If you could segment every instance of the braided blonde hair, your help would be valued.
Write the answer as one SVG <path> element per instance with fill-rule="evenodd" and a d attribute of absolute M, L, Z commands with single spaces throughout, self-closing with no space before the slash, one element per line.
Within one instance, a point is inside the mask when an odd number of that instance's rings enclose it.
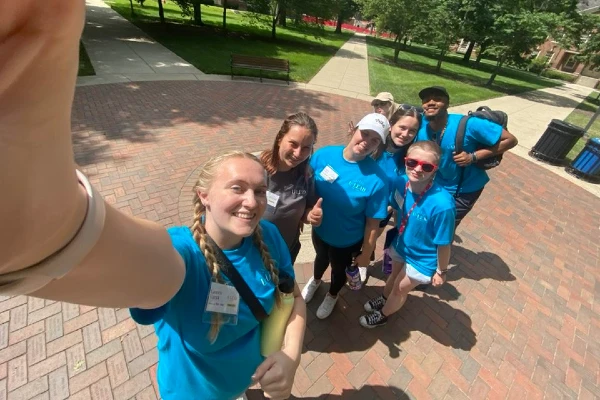
<path fill-rule="evenodd" d="M 224 282 L 216 256 L 214 248 L 208 244 L 208 236 L 203 222 L 203 218 L 206 213 L 206 208 L 202 203 L 198 193 L 201 192 L 208 192 L 222 164 L 230 159 L 239 158 L 245 158 L 256 162 L 262 165 L 257 157 L 251 154 L 239 151 L 231 151 L 212 158 L 205 163 L 199 174 L 197 181 L 193 188 L 193 193 L 194 215 L 191 229 L 194 239 L 205 257 L 207 266 L 212 277 L 216 281 L 220 283 Z M 278 287 L 278 271 L 263 240 L 262 234 L 262 230 L 258 224 L 253 234 L 253 242 L 260 252 L 262 260 L 266 269 L 270 272 L 271 278 L 276 287 L 276 303 L 279 307 L 281 300 L 281 294 Z M 211 317 L 211 328 L 209 332 L 209 337 L 213 344 L 217 337 L 223 322 L 222 316 L 218 313 L 213 313 Z"/>

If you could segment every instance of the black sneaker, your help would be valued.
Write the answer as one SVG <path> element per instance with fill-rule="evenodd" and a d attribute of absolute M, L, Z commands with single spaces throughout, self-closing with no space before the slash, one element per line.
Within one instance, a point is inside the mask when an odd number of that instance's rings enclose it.
<path fill-rule="evenodd" d="M 359 322 L 363 327 L 368 328 L 373 328 L 387 324 L 388 317 L 386 317 L 379 311 L 374 311 L 374 312 L 360 317 Z"/>
<path fill-rule="evenodd" d="M 375 311 L 380 311 L 384 306 L 386 302 L 386 299 L 382 296 L 384 295 L 381 295 L 377 297 L 368 301 L 368 302 L 364 304 L 364 307 L 365 311 L 371 313 Z"/>

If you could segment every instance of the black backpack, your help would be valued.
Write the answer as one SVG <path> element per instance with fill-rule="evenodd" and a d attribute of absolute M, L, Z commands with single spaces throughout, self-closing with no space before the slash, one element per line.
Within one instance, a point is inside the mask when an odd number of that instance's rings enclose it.
<path fill-rule="evenodd" d="M 482 118 L 493 122 L 500 125 L 505 129 L 507 129 L 508 120 L 508 116 L 505 112 L 497 110 L 492 110 L 486 106 L 479 106 L 476 111 L 472 111 L 462 117 L 459 123 L 456 136 L 455 149 L 457 154 L 461 153 L 463 150 L 464 137 L 467 121 L 472 117 Z M 488 158 L 476 161 L 474 165 L 479 168 L 486 170 L 497 167 L 501 162 L 503 154 L 499 154 Z M 478 147 L 483 149 L 484 146 Z"/>
<path fill-rule="evenodd" d="M 472 117 L 482 118 L 491 121 L 500 125 L 507 130 L 508 116 L 505 112 L 497 110 L 492 110 L 486 106 L 479 106 L 475 112 L 471 111 L 466 115 L 462 117 L 459 123 L 456 136 L 455 147 L 455 152 L 458 154 L 463 151 L 464 136 L 467 122 Z M 476 161 L 474 165 L 479 168 L 486 170 L 494 168 L 500 165 L 503 155 L 504 154 L 497 154 L 497 155 L 484 159 Z M 460 177 L 455 196 L 459 194 L 462 185 L 464 174 L 464 168 L 461 168 Z M 483 148 L 486 146 L 482 146 L 478 148 Z"/>

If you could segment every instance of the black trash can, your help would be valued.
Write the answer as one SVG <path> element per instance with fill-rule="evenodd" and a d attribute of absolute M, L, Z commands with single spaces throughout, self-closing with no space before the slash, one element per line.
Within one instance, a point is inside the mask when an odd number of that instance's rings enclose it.
<path fill-rule="evenodd" d="M 557 119 L 553 119 L 542 136 L 530 151 L 529 155 L 539 160 L 553 164 L 562 164 L 568 154 L 576 143 L 584 134 L 584 129 Z"/>
<path fill-rule="evenodd" d="M 571 165 L 565 168 L 567 172 L 577 177 L 592 183 L 600 183 L 600 138 L 590 138 L 582 150 L 571 164 Z"/>

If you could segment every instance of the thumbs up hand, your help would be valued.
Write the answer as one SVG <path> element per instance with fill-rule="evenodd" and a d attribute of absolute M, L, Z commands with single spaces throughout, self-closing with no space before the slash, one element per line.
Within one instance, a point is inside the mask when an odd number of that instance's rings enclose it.
<path fill-rule="evenodd" d="M 317 227 L 321 225 L 323 214 L 322 205 L 323 199 L 321 198 L 320 197 L 308 214 L 306 219 L 307 223 L 311 224 L 313 226 Z"/>

